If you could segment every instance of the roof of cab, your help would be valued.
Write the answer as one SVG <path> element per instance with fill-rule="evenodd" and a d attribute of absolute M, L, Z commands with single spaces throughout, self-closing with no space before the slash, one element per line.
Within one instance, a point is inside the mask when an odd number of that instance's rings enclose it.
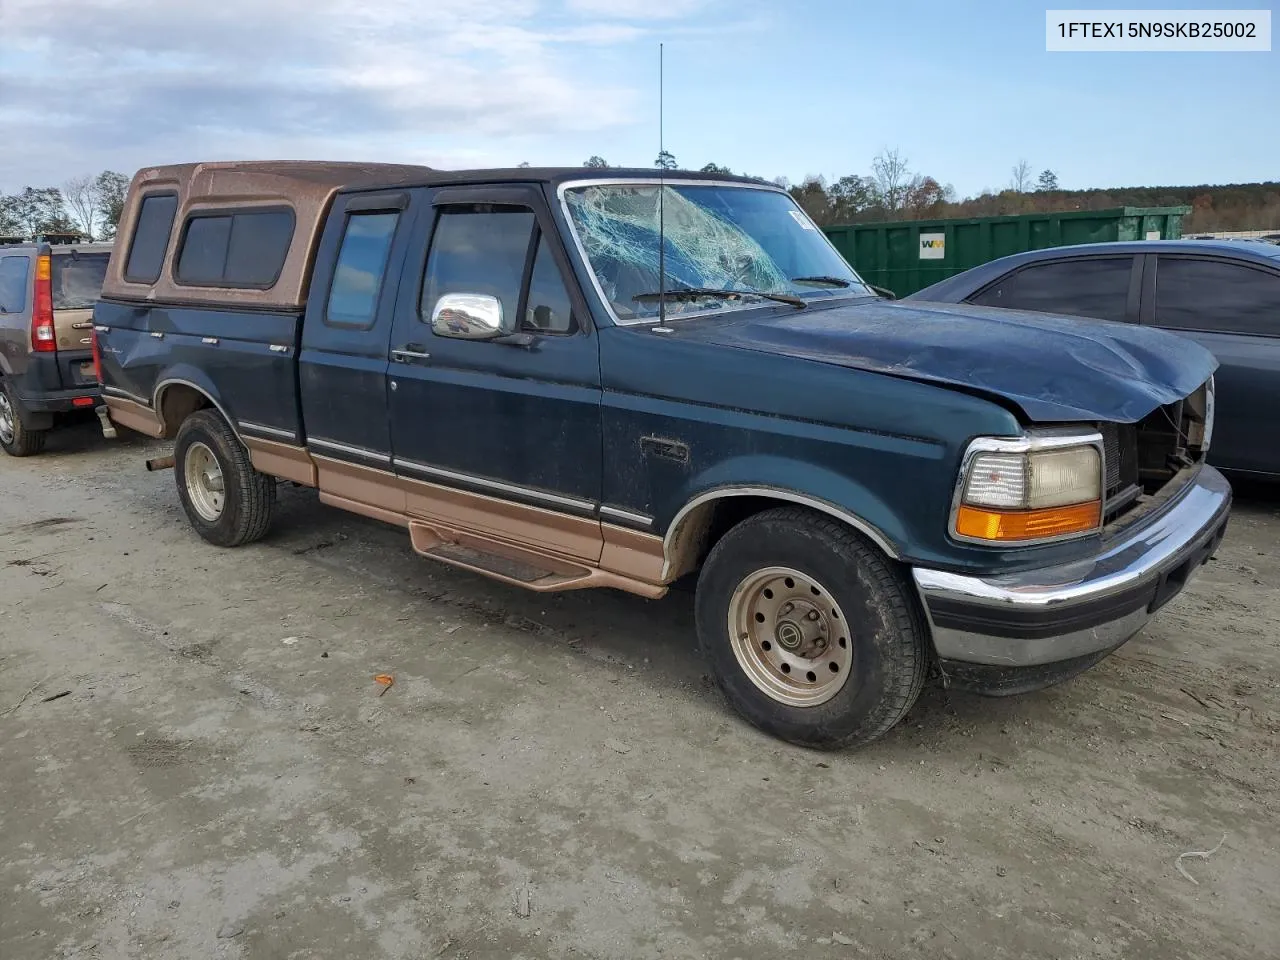
<path fill-rule="evenodd" d="M 601 168 L 579 167 L 516 167 L 512 168 L 485 168 L 462 170 L 427 169 L 423 176 L 417 180 L 386 184 L 386 186 L 432 186 L 518 182 L 544 183 L 557 187 L 564 183 L 574 181 L 649 180 L 734 182 L 756 186 L 775 187 L 771 183 L 759 179 L 736 175 L 697 171 L 615 167 Z M 358 184 L 350 188 L 366 188 L 372 184 Z"/>

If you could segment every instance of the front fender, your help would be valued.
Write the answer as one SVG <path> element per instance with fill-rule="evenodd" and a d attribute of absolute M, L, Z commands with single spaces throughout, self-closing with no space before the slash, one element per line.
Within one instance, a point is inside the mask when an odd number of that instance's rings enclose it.
<path fill-rule="evenodd" d="M 881 497 L 853 478 L 830 469 L 787 458 L 764 455 L 747 455 L 722 461 L 692 476 L 665 506 L 659 520 L 668 549 L 668 561 L 686 523 L 696 520 L 699 509 L 727 497 L 762 496 L 804 505 L 840 518 L 866 535 L 891 557 L 900 558 L 909 539 L 901 517 Z"/>

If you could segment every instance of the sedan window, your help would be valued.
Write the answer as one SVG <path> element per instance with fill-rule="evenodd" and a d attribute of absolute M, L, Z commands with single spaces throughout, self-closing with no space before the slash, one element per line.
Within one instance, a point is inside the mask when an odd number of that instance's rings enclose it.
<path fill-rule="evenodd" d="M 1155 289 L 1156 299 L 1156 325 L 1167 328 L 1280 336 L 1280 276 L 1261 269 L 1224 261 L 1161 256 L 1158 261 Z"/>
<path fill-rule="evenodd" d="M 1133 258 L 1125 257 L 1099 257 L 1034 264 L 1012 272 L 970 298 L 970 302 L 982 305 L 1121 321 L 1125 321 Z"/>

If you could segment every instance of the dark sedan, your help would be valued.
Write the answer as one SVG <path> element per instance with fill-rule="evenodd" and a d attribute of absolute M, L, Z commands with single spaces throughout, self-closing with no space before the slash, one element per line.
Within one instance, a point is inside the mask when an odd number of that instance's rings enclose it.
<path fill-rule="evenodd" d="M 1221 366 L 1216 374 L 1217 418 L 1209 460 L 1222 468 L 1242 473 L 1280 477 L 1280 281 L 1280 246 L 1226 241 L 1143 241 L 1089 244 L 1037 250 L 992 261 L 914 293 L 907 300 L 973 304 L 1062 314 L 1163 328 L 1199 342 L 1216 356 Z"/>

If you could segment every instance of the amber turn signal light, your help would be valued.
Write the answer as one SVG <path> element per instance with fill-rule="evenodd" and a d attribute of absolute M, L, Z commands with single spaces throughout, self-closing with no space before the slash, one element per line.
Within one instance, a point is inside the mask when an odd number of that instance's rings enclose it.
<path fill-rule="evenodd" d="M 1002 511 L 963 505 L 959 507 L 956 517 L 956 532 L 961 536 L 997 542 L 1010 542 L 1045 539 L 1078 533 L 1092 532 L 1099 527 L 1101 518 L 1101 502 L 1096 500 L 1080 504 L 1042 509 L 1018 511 Z"/>

